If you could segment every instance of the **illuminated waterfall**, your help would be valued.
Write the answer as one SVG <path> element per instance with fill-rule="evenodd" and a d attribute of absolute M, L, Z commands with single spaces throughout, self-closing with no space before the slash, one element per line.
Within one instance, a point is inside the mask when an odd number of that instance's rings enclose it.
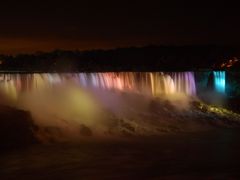
<path fill-rule="evenodd" d="M 225 83 L 226 85 L 225 78 L 226 78 L 225 71 L 215 71 L 213 72 L 214 78 L 214 86 L 216 91 L 221 93 L 225 93 Z"/>
<path fill-rule="evenodd" d="M 180 72 L 176 73 L 172 73 L 173 79 L 174 85 L 175 83 L 176 91 L 178 92 L 190 95 L 195 95 L 196 93 L 196 89 L 195 80 L 194 76 L 192 72 Z"/>
<path fill-rule="evenodd" d="M 152 72 L 154 73 L 146 72 L 121 72 L 117 73 L 113 72 L 107 73 L 65 73 L 61 74 L 55 73 L 46 73 L 38 74 L 40 73 L 28 74 L 0 74 L 0 90 L 5 93 L 10 95 L 16 98 L 19 93 L 33 90 L 37 90 L 41 91 L 41 89 L 46 88 L 50 88 L 58 85 L 58 84 L 62 85 L 69 82 L 74 83 L 79 86 L 85 88 L 89 88 L 107 90 L 126 91 L 124 92 L 138 93 L 155 96 L 170 95 L 178 93 L 184 94 L 188 96 L 194 96 L 196 93 L 195 81 L 193 72 L 178 72 L 174 73 Z M 216 73 L 216 77 L 221 77 L 223 76 L 222 72 L 219 74 Z M 218 78 L 215 84 L 219 86 L 222 82 L 218 82 Z M 222 87 L 218 87 L 221 89 Z"/>

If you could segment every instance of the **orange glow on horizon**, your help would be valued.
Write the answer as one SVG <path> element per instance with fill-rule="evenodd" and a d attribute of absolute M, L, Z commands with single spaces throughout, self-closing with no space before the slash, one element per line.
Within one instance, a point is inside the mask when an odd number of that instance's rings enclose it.
<path fill-rule="evenodd" d="M 66 39 L 50 39 L 52 38 L 46 39 L 42 39 L 36 38 L 38 39 L 16 38 L 1 38 L 0 36 L 0 54 L 5 54 L 14 55 L 22 53 L 29 53 L 44 52 L 48 52 L 53 51 L 57 49 L 70 50 L 81 50 L 102 49 L 109 49 L 114 47 L 110 44 L 102 42 L 101 43 L 93 41 L 86 41 Z"/>
<path fill-rule="evenodd" d="M 48 52 L 53 51 L 58 49 L 67 50 L 78 50 L 82 51 L 86 50 L 103 49 L 109 49 L 127 47 L 135 46 L 136 47 L 140 47 L 145 46 L 145 45 L 154 43 L 151 39 L 150 43 L 149 41 L 148 39 L 139 40 L 139 39 L 130 38 L 127 40 L 117 40 L 95 39 L 73 39 L 55 38 L 57 37 L 51 38 L 45 38 L 47 37 L 41 38 L 20 38 L 18 37 L 14 38 L 10 38 L 0 37 L 0 54 L 5 54 L 12 55 L 28 53 L 29 54 L 39 52 Z"/>

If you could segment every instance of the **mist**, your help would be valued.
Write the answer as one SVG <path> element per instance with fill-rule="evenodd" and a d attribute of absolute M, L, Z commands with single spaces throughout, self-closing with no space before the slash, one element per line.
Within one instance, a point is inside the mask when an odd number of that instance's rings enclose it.
<path fill-rule="evenodd" d="M 191 73 L 172 73 L 172 76 L 160 73 L 152 74 L 140 74 L 141 80 L 137 79 L 139 75 L 132 73 L 113 74 L 109 73 L 97 73 L 83 74 L 76 75 L 66 74 L 61 75 L 55 74 L 43 74 L 6 76 L 9 80 L 5 81 L 1 86 L 1 104 L 13 107 L 30 112 L 35 124 L 37 128 L 33 130 L 37 138 L 43 142 L 56 142 L 76 141 L 88 139 L 106 139 L 126 137 L 153 136 L 172 133 L 183 132 L 191 132 L 211 128 L 209 124 L 213 119 L 211 113 L 202 110 L 202 105 L 195 92 L 195 85 Z M 223 123 L 221 121 L 213 123 Z"/>

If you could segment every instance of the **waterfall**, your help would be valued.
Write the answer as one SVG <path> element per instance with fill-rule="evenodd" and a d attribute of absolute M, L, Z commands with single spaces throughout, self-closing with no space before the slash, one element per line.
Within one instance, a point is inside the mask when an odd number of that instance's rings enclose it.
<path fill-rule="evenodd" d="M 153 72 L 108 72 L 106 73 L 44 73 L 22 74 L 0 74 L 0 90 L 12 96 L 17 96 L 18 93 L 34 90 L 39 90 L 39 91 L 43 88 L 50 88 L 59 84 L 63 84 L 69 82 L 73 82 L 78 85 L 84 88 L 90 88 L 107 90 L 126 91 L 124 92 L 138 93 L 155 96 L 172 95 L 178 93 L 184 94 L 188 96 L 196 96 L 196 89 L 194 76 L 194 72 L 177 72 L 173 73 Z M 222 72 L 215 72 L 216 79 L 215 83 L 219 90 L 223 91 L 223 82 L 225 86 L 225 83 L 222 79 L 226 75 Z"/>
<path fill-rule="evenodd" d="M 225 71 L 215 71 L 213 72 L 214 78 L 214 86 L 216 91 L 221 93 L 225 93 L 225 83 L 226 85 L 225 78 L 226 78 Z"/>

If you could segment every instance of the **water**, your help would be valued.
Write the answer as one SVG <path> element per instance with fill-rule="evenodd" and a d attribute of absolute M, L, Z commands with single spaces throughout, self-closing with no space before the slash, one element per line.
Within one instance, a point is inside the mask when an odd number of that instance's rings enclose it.
<path fill-rule="evenodd" d="M 226 78 L 225 71 L 215 71 L 213 72 L 214 78 L 214 82 L 215 90 L 220 93 L 225 93 Z"/>
<path fill-rule="evenodd" d="M 94 88 L 108 90 L 114 90 L 131 92 L 138 93 L 155 96 L 170 95 L 178 93 L 183 94 L 189 96 L 196 96 L 196 89 L 194 76 L 194 72 L 188 72 L 166 73 L 160 72 L 150 73 L 124 72 L 118 73 L 81 73 L 59 74 L 52 74 L 48 73 L 42 74 L 34 73 L 36 74 L 0 74 L 0 90 L 13 97 L 17 97 L 19 93 L 26 91 L 30 91 L 36 89 L 40 90 L 47 87 L 53 87 L 54 85 L 63 84 L 69 82 L 73 82 L 77 85 L 87 88 Z"/>
<path fill-rule="evenodd" d="M 11 179 L 22 179 L 26 180 L 31 179 L 39 180 L 54 179 L 145 179 L 239 179 L 240 175 L 240 157 L 239 152 L 240 148 L 239 141 L 240 135 L 239 130 L 220 130 L 218 131 L 172 135 L 146 139 L 135 139 L 124 141 L 87 142 L 78 144 L 63 144 L 39 145 L 24 149 L 18 149 L 4 154 L 0 154 L 0 180 Z"/>
<path fill-rule="evenodd" d="M 193 129 L 197 129 L 202 127 L 201 120 L 206 118 L 209 122 L 213 119 L 210 113 L 201 113 L 202 109 L 198 107 L 192 107 L 192 102 L 197 100 L 196 87 L 196 80 L 193 72 L 110 72 L 106 73 L 49 73 L 17 74 L 0 74 L 0 94 L 1 98 L 0 103 L 30 112 L 35 124 L 43 129 L 39 132 L 42 138 L 42 133 L 48 136 L 49 131 L 55 133 L 50 135 L 56 137 L 63 132 L 63 136 L 72 137 L 79 136 L 79 127 L 85 127 L 90 128 L 94 135 L 101 136 L 124 133 L 138 135 L 155 135 L 163 132 L 182 131 L 187 131 Z M 218 82 L 218 75 L 222 75 L 222 72 L 214 72 L 216 76 L 214 81 Z M 221 110 L 220 113 L 215 116 L 220 118 Z M 226 113 L 228 119 L 230 115 Z M 204 127 L 207 124 L 203 123 Z"/>
<path fill-rule="evenodd" d="M 22 109 L 29 111 L 39 131 L 35 132 L 42 144 L 19 148 L 6 151 L 0 150 L 0 179 L 37 179 L 133 179 L 239 179 L 240 175 L 239 137 L 240 139 L 239 129 L 229 129 L 239 127 L 239 116 L 231 112 L 208 106 L 191 104 L 196 95 L 195 77 L 193 72 L 161 73 L 140 73 L 126 72 L 124 73 L 87 73 L 51 74 L 47 73 L 41 74 L 37 73 L 31 74 L 1 74 L 0 79 L 1 103 L 4 103 L 4 96 L 7 104 Z M 223 82 L 224 72 L 215 72 L 215 85 L 220 86 L 219 90 L 223 93 Z M 92 132 L 93 136 L 84 136 L 79 132 L 82 127 Z M 172 99 L 180 93 L 187 98 L 181 99 Z M 77 134 L 81 138 L 68 140 L 76 136 Z M 21 121 L 21 117 L 15 117 Z"/>

